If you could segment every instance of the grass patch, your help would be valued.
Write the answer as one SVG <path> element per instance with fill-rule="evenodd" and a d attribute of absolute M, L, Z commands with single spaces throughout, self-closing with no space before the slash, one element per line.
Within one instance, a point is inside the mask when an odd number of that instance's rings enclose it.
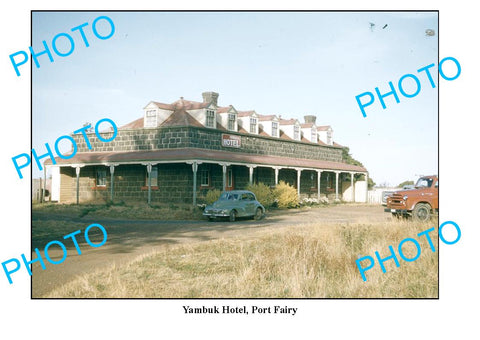
<path fill-rule="evenodd" d="M 197 220 L 202 218 L 202 214 L 201 210 L 189 204 L 176 204 L 172 203 L 166 204 L 155 204 L 151 205 L 143 204 L 129 204 L 122 201 L 118 202 L 108 202 L 104 204 L 82 204 L 78 205 L 74 204 L 38 204 L 32 205 L 32 212 L 42 214 L 53 214 L 57 215 L 82 218 L 86 216 L 90 218 L 102 217 L 118 219 L 153 220 Z"/>
<path fill-rule="evenodd" d="M 51 292 L 46 297 L 93 298 L 105 297 L 122 298 L 132 297 L 165 298 L 336 298 L 348 297 L 353 298 L 438 298 L 438 252 L 432 253 L 425 238 L 418 239 L 422 252 L 418 260 L 408 263 L 399 258 L 401 266 L 397 268 L 392 260 L 386 262 L 387 273 L 383 274 L 378 264 L 366 273 L 368 281 L 363 282 L 355 262 L 357 258 L 368 255 L 373 256 L 376 250 L 384 257 L 388 256 L 388 246 L 392 245 L 397 252 L 399 242 L 407 237 L 415 238 L 418 233 L 436 225 L 433 221 L 428 224 L 418 224 L 408 221 L 394 221 L 380 224 L 365 223 L 359 224 L 327 225 L 316 223 L 299 225 L 256 233 L 248 238 L 237 238 L 168 246 L 164 250 L 140 257 L 128 264 L 114 267 L 83 276 Z M 403 250 L 406 256 L 413 257 L 415 250 L 405 246 Z M 436 227 L 435 232 L 430 234 L 438 250 Z"/>

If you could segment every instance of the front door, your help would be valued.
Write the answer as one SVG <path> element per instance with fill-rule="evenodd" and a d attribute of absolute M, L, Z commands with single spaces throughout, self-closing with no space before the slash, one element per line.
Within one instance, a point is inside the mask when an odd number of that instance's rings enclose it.
<path fill-rule="evenodd" d="M 234 190 L 234 176 L 233 169 L 232 167 L 228 167 L 227 170 L 226 187 L 226 191 Z"/>

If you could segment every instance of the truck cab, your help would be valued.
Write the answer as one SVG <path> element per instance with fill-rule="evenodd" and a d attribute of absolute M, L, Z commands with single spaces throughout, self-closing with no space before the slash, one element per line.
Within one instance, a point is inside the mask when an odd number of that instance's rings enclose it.
<path fill-rule="evenodd" d="M 438 176 L 434 175 L 432 176 L 423 176 L 419 178 L 413 189 L 396 191 L 391 196 L 387 198 L 387 208 L 385 208 L 385 212 L 390 212 L 395 217 L 408 217 L 410 216 L 419 221 L 427 221 L 433 216 L 438 214 Z"/>

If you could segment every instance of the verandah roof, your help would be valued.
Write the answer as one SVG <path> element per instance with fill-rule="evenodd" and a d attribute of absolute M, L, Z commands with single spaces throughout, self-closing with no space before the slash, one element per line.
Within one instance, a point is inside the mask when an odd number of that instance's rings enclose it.
<path fill-rule="evenodd" d="M 366 168 L 345 163 L 320 160 L 294 158 L 255 154 L 209 150 L 192 148 L 181 148 L 177 149 L 169 149 L 140 151 L 120 152 L 93 152 L 77 153 L 73 158 L 68 160 L 57 157 L 55 160 L 58 165 L 91 165 L 115 163 L 121 164 L 148 163 L 146 162 L 161 163 L 169 163 L 193 161 L 218 162 L 226 163 L 265 166 L 272 166 L 296 168 L 305 168 L 338 171 L 367 172 Z M 52 165 L 52 161 L 48 158 L 44 165 Z"/>

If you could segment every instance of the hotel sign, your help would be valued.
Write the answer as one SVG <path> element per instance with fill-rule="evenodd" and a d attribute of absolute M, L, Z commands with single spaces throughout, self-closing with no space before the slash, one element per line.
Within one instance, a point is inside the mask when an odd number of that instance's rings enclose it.
<path fill-rule="evenodd" d="M 241 136 L 225 134 L 222 134 L 222 145 L 223 147 L 240 148 L 241 146 Z"/>

